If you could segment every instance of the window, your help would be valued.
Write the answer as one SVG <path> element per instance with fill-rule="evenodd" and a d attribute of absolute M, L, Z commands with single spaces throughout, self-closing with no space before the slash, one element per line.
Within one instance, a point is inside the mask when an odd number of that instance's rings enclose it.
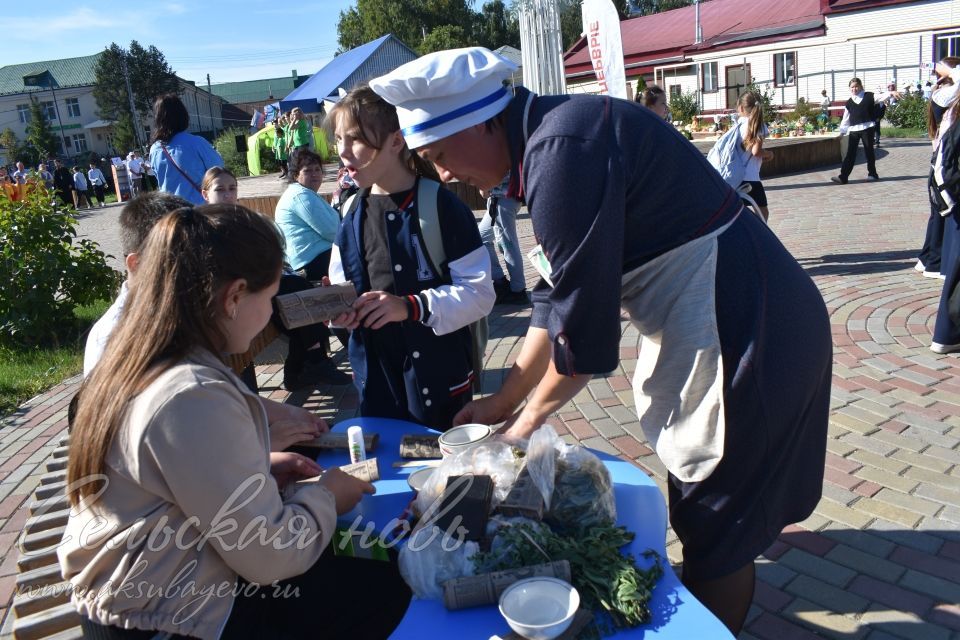
<path fill-rule="evenodd" d="M 796 53 L 793 52 L 775 54 L 774 58 L 775 86 L 795 85 L 795 75 Z"/>
<path fill-rule="evenodd" d="M 41 109 L 46 120 L 51 121 L 56 120 L 56 110 L 53 102 L 41 102 Z"/>
<path fill-rule="evenodd" d="M 19 121 L 22 123 L 29 123 L 30 119 L 30 105 L 26 104 L 17 105 L 17 109 L 19 117 Z"/>
<path fill-rule="evenodd" d="M 74 118 L 81 116 L 79 102 L 78 98 L 67 98 L 65 102 L 67 107 L 68 117 Z"/>
<path fill-rule="evenodd" d="M 718 62 L 709 62 L 701 65 L 702 75 L 702 88 L 704 92 L 716 92 L 718 89 Z"/>
<path fill-rule="evenodd" d="M 88 150 L 86 137 L 85 134 L 74 134 L 73 137 L 73 145 L 75 153 L 80 153 L 85 152 Z"/>
<path fill-rule="evenodd" d="M 935 60 L 938 61 L 949 56 L 960 56 L 960 32 L 952 32 L 950 33 L 936 34 L 934 37 L 934 42 Z"/>
<path fill-rule="evenodd" d="M 682 85 L 669 85 L 668 91 L 671 101 L 672 99 L 681 97 L 682 93 Z"/>

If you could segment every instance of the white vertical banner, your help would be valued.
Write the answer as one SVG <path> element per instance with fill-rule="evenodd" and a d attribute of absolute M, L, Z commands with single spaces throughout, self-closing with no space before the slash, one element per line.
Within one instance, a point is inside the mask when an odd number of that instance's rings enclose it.
<path fill-rule="evenodd" d="M 623 52 L 619 17 L 612 0 L 583 0 L 582 5 L 583 32 L 587 40 L 589 55 L 602 94 L 627 99 Z"/>

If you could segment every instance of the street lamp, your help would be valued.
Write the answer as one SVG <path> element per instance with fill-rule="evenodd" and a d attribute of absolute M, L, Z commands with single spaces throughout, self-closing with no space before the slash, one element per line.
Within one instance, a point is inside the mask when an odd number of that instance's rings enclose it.
<path fill-rule="evenodd" d="M 52 94 L 53 102 L 60 132 L 60 144 L 64 146 L 64 152 L 66 152 L 66 146 L 64 132 L 54 89 L 56 82 L 49 70 L 44 71 L 23 76 L 23 80 L 24 86 L 33 86 L 50 89 Z"/>

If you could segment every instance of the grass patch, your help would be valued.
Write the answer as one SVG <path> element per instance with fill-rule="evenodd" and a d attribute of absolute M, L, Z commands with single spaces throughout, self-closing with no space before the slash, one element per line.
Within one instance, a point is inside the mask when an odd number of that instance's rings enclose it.
<path fill-rule="evenodd" d="M 104 300 L 84 307 L 79 307 L 74 310 L 76 322 L 71 338 L 58 347 L 38 347 L 0 346 L 0 417 L 7 416 L 24 402 L 65 379 L 82 372 L 83 352 L 87 330 L 104 313 L 112 302 Z"/>
<path fill-rule="evenodd" d="M 881 140 L 884 138 L 927 138 L 927 133 L 926 129 L 912 128 L 885 127 L 881 127 Z"/>

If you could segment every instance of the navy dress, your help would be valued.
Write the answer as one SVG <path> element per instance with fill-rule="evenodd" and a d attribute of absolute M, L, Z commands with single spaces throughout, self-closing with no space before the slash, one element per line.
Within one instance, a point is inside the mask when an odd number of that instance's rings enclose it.
<path fill-rule="evenodd" d="M 713 315 L 705 313 L 702 322 L 715 324 L 722 361 L 723 436 L 722 457 L 709 476 L 690 483 L 669 474 L 670 521 L 683 545 L 685 575 L 700 579 L 720 578 L 755 560 L 787 525 L 807 518 L 821 497 L 831 381 L 832 345 L 827 309 L 816 286 L 764 223 L 741 212 L 741 203 L 701 153 L 667 124 L 635 103 L 599 96 L 536 96 L 521 88 L 508 108 L 507 131 L 513 164 L 511 193 L 526 198 L 537 237 L 552 267 L 553 288 L 541 282 L 534 291 L 533 325 L 547 330 L 558 370 L 565 375 L 606 373 L 618 366 L 622 283 L 624 276 L 678 253 L 687 243 L 716 233 Z M 683 283 L 654 281 L 654 287 L 676 292 Z M 642 308 L 631 315 L 636 324 L 645 320 Z M 685 399 L 679 392 L 673 402 L 682 407 Z M 635 393 L 644 394 L 644 386 L 635 384 Z M 673 347 L 664 341 L 661 352 Z"/>

